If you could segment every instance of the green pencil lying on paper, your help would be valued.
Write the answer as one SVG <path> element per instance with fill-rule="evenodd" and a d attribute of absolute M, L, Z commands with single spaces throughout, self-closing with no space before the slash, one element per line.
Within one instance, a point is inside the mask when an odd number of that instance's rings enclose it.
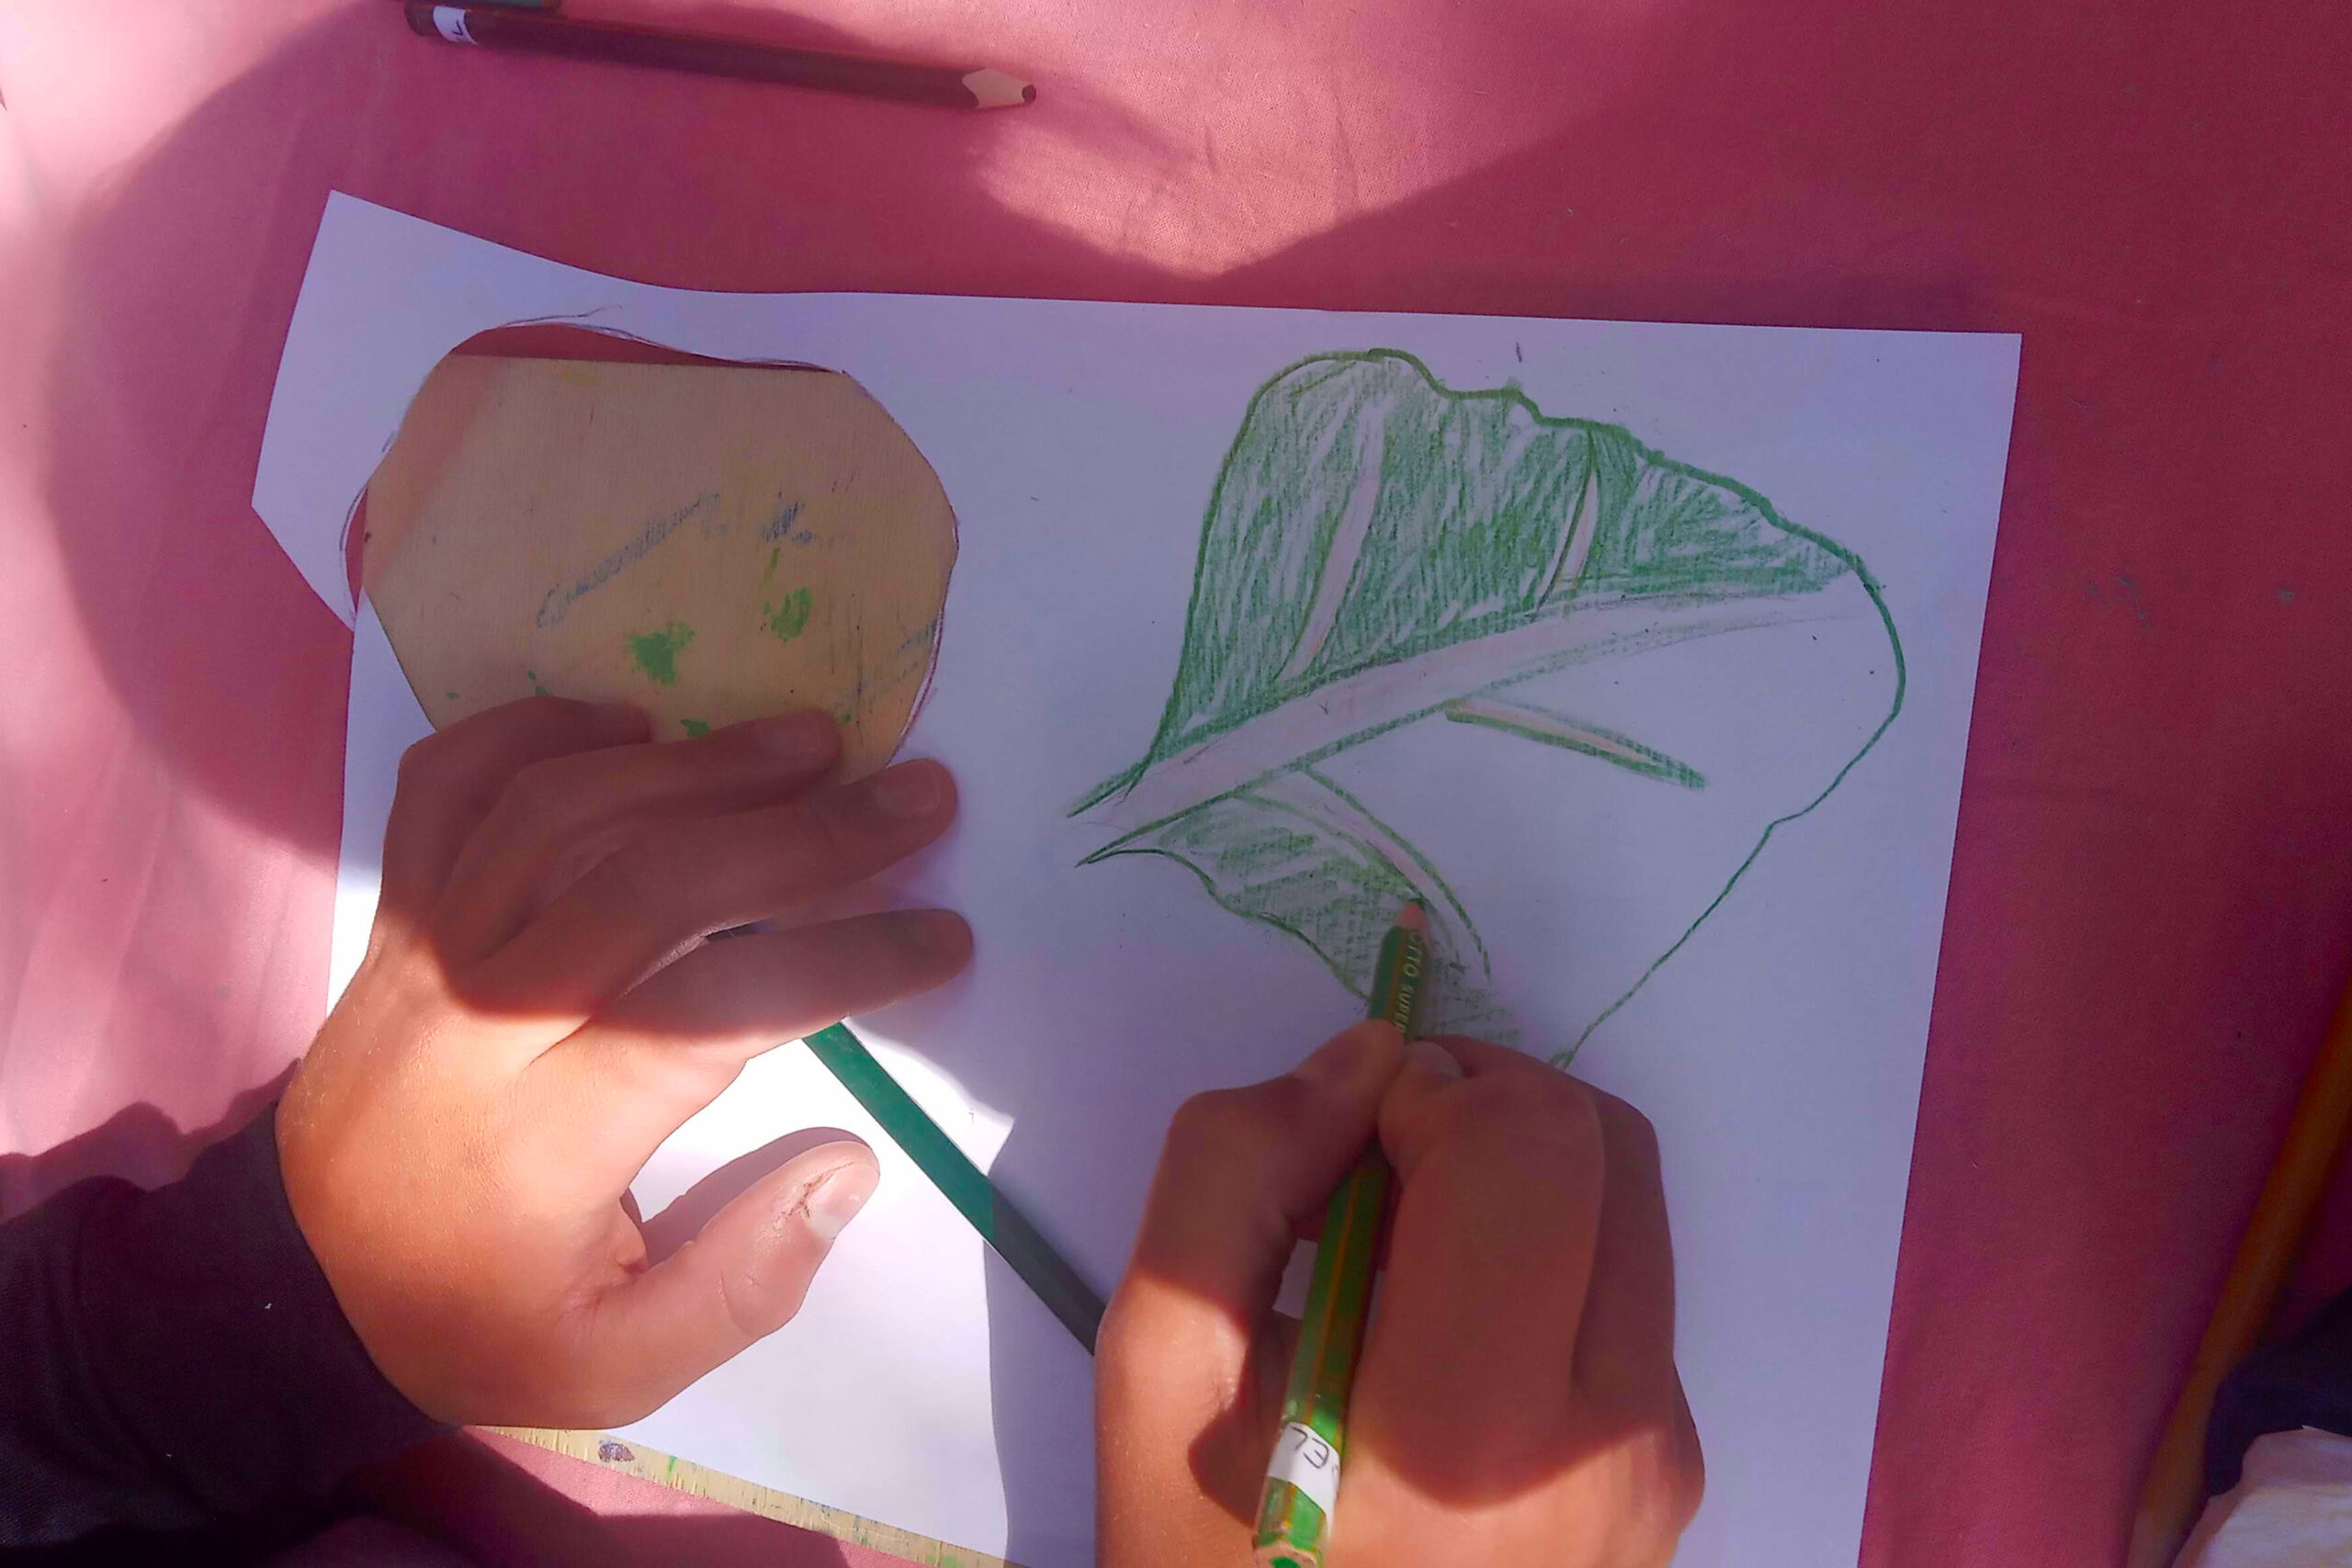
<path fill-rule="evenodd" d="M 865 1109 L 1090 1353 L 1093 1351 L 1104 1307 L 1102 1301 L 876 1060 L 844 1024 L 836 1023 L 810 1033 L 805 1042 L 818 1059 Z"/>
<path fill-rule="evenodd" d="M 1369 1310 L 1375 1251 L 1384 1225 L 1394 1177 L 1388 1162 L 1375 1142 L 1365 1149 L 1329 1202 L 1282 1412 L 1282 1427 L 1260 1502 L 1254 1540 L 1257 1561 L 1268 1568 L 1317 1568 L 1328 1549 L 1344 1453 L 1347 1409 Z M 1427 966 L 1426 913 L 1414 902 L 1402 911 L 1383 943 L 1371 992 L 1370 1018 L 1388 1021 L 1408 1038 L 1412 1036 Z"/>

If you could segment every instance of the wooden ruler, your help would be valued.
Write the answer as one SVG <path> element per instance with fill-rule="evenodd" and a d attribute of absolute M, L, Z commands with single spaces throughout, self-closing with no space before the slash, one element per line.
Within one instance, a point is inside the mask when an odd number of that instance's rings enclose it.
<path fill-rule="evenodd" d="M 1001 1557 L 947 1543 L 745 1481 L 601 1432 L 491 1427 L 490 1431 L 760 1516 L 890 1554 L 926 1568 L 1017 1568 Z"/>

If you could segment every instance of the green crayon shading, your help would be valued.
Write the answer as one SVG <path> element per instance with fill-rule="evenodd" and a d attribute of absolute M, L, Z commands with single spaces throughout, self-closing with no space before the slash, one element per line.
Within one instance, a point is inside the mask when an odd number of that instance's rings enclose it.
<path fill-rule="evenodd" d="M 789 642 L 805 629 L 809 615 L 812 600 L 811 591 L 804 585 L 785 595 L 781 604 L 763 604 L 765 627 L 781 641 Z"/>
<path fill-rule="evenodd" d="M 673 621 L 658 630 L 628 639 L 631 660 L 647 677 L 659 683 L 673 686 L 677 685 L 676 656 L 694 639 L 694 629 L 683 623 Z"/>

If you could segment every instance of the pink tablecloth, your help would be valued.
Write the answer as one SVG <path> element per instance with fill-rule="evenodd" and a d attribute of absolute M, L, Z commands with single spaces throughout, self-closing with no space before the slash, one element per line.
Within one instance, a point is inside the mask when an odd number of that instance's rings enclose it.
<path fill-rule="evenodd" d="M 1590 0 L 1524 4 L 809 0 L 795 21 L 760 8 L 605 1 L 684 25 L 1001 62 L 1035 74 L 1037 107 L 988 118 L 459 51 L 411 38 L 388 0 L 79 0 L 0 6 L 0 1195 L 12 1209 L 92 1168 L 164 1178 L 214 1129 L 246 1115 L 316 1022 L 334 844 L 346 642 L 252 516 L 247 499 L 274 367 L 322 201 L 331 186 L 588 267 L 690 288 L 905 289 L 2023 333 L 2025 363 L 1897 1297 L 1864 1559 L 1873 1564 L 2077 1568 L 2117 1556 L 2137 1472 L 2352 953 L 2352 139 L 2345 118 L 2351 26 L 2328 0 L 2240 4 Z M 2331 1212 L 2301 1301 L 2352 1275 L 2352 1199 Z M 726 1556 L 736 1536 L 707 1528 L 654 1552 Z"/>

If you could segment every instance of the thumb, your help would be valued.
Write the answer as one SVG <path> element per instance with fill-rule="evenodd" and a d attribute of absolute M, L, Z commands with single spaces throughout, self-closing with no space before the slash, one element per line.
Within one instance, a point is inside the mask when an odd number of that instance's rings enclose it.
<path fill-rule="evenodd" d="M 1435 1039 L 1416 1039 L 1407 1045 L 1399 1070 L 1378 1109 L 1379 1138 L 1401 1181 L 1409 1182 L 1434 1148 L 1456 1133 L 1462 1121 L 1465 1069 L 1460 1058 Z"/>
<path fill-rule="evenodd" d="M 1297 1233 L 1316 1224 L 1332 1192 L 1374 1134 L 1382 1094 L 1396 1072 L 1404 1043 L 1393 1025 L 1367 1020 L 1342 1032 L 1286 1075 L 1257 1085 L 1195 1095 L 1180 1109 L 1170 1125 L 1139 1230 L 1129 1272 L 1167 1281 L 1239 1323 L 1253 1323 L 1271 1308 Z"/>
<path fill-rule="evenodd" d="M 604 1300 L 598 1312 L 595 1354 L 632 1404 L 648 1413 L 690 1383 L 792 1319 L 839 1233 L 860 1213 L 878 1184 L 880 1170 L 871 1148 L 857 1139 L 837 1139 L 801 1154 L 717 1211 L 690 1241 Z"/>
<path fill-rule="evenodd" d="M 1186 1102 L 1171 1122 L 1128 1269 L 1108 1308 L 1097 1350 L 1097 1426 L 1104 1439 L 1098 1479 L 1102 1562 L 1144 1560 L 1126 1542 L 1148 1534 L 1154 1562 L 1222 1561 L 1230 1550 L 1235 1519 L 1249 1519 L 1272 1443 L 1288 1355 L 1272 1309 L 1298 1231 L 1312 1224 L 1374 1134 L 1381 1100 L 1403 1055 L 1402 1036 L 1386 1021 L 1363 1021 L 1339 1034 L 1290 1073 L 1258 1085 L 1202 1094 Z M 1169 1475 L 1183 1475 L 1200 1502 L 1170 1510 L 1167 1491 Z"/>

